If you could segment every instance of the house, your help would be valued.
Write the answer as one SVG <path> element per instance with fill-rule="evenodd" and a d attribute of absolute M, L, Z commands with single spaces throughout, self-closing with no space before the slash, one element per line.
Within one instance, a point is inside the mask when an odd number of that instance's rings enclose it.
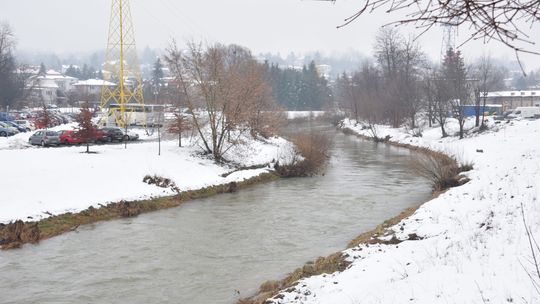
<path fill-rule="evenodd" d="M 27 69 L 26 72 L 34 75 L 29 77 L 27 88 L 30 92 L 30 98 L 37 106 L 46 105 L 55 105 L 65 103 L 67 100 L 67 93 L 73 89 L 73 84 L 77 82 L 77 78 L 66 76 L 53 70 L 50 70 L 45 73 L 40 75 L 37 71 Z"/>
<path fill-rule="evenodd" d="M 58 91 L 59 87 L 53 79 L 46 78 L 45 76 L 34 76 L 29 82 L 28 87 L 30 90 L 30 98 L 39 106 L 43 105 L 47 106 L 56 104 L 58 97 Z"/>
<path fill-rule="evenodd" d="M 519 107 L 523 107 L 540 106 L 540 91 L 532 90 L 525 91 L 505 91 L 489 92 L 487 95 L 486 104 L 492 104 L 501 105 L 504 111 L 505 111 Z"/>
<path fill-rule="evenodd" d="M 73 84 L 75 84 L 78 80 L 78 79 L 74 77 L 66 76 L 60 73 L 53 70 L 49 70 L 45 76 L 48 79 L 52 79 L 58 85 L 59 89 L 65 93 L 70 91 L 74 89 Z"/>
<path fill-rule="evenodd" d="M 87 103 L 92 106 L 99 106 L 100 102 L 102 89 L 107 86 L 112 88 L 117 85 L 114 83 L 99 79 L 87 79 L 89 80 L 79 81 L 73 85 L 76 91 L 79 96 L 79 103 Z"/>
<path fill-rule="evenodd" d="M 85 96 L 88 95 L 100 95 L 103 87 L 107 86 L 112 87 L 116 86 L 116 84 L 114 83 L 99 79 L 87 79 L 89 80 L 79 81 L 77 82 L 73 85 L 78 93 Z"/>

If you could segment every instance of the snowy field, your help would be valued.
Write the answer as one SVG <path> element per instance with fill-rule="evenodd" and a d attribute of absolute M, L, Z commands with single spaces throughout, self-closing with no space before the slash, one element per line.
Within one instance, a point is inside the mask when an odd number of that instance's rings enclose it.
<path fill-rule="evenodd" d="M 324 115 L 326 113 L 323 111 L 288 111 L 286 112 L 287 116 L 287 119 L 300 119 L 313 117 L 314 118 L 319 117 Z"/>
<path fill-rule="evenodd" d="M 196 142 L 187 143 L 188 147 L 179 148 L 176 140 L 161 142 L 161 156 L 158 156 L 158 144 L 155 140 L 157 133 L 147 137 L 140 129 L 141 141 L 128 143 L 126 150 L 123 144 L 94 145 L 90 148 L 97 154 L 85 154 L 86 146 L 56 147 L 46 148 L 30 146 L 27 142 L 29 137 L 33 132 L 24 133 L 8 138 L 0 138 L 0 158 L 2 162 L 2 175 L 0 185 L 0 223 L 6 223 L 15 219 L 36 220 L 55 214 L 80 211 L 92 206 L 125 200 L 134 200 L 174 194 L 171 190 L 143 183 L 143 176 L 154 175 L 172 179 L 181 190 L 197 189 L 212 185 L 239 181 L 259 175 L 268 169 L 246 170 L 234 173 L 224 178 L 219 175 L 232 171 L 235 167 L 218 165 L 211 160 L 200 154 L 201 150 Z M 290 144 L 283 139 L 255 140 L 245 137 L 243 143 L 227 152 L 225 157 L 238 165 L 247 166 L 268 163 L 278 159 L 290 151 Z M 64 125 L 52 129 L 69 129 L 73 126 Z"/>
<path fill-rule="evenodd" d="M 537 259 L 540 253 L 536 242 L 540 240 L 540 121 L 521 120 L 497 125 L 490 121 L 491 130 L 480 134 L 473 134 L 462 140 L 453 137 L 441 139 L 440 129 L 425 129 L 422 137 L 413 137 L 408 130 L 378 126 L 379 137 L 390 135 L 392 141 L 426 147 L 453 155 L 459 160 L 474 163 L 474 170 L 466 173 L 472 181 L 460 187 L 454 188 L 425 204 L 413 215 L 392 228 L 398 238 L 405 241 L 396 245 L 363 245 L 344 251 L 352 263 L 345 272 L 316 276 L 302 280 L 292 292 L 284 292 L 281 299 L 274 299 L 271 303 L 342 303 L 540 303 L 540 274 L 536 269 L 533 254 Z M 364 135 L 371 135 L 350 121 L 345 121 L 344 126 Z M 449 121 L 450 135 L 457 131 L 457 121 Z M 415 233 L 422 240 L 408 240 L 408 235 Z M 524 221 L 530 229 L 532 240 L 532 247 L 527 234 Z"/>

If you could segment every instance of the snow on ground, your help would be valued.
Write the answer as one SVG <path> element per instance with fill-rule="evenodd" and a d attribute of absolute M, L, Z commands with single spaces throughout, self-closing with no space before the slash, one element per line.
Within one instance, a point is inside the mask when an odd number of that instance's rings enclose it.
<path fill-rule="evenodd" d="M 287 111 L 287 118 L 290 119 L 296 119 L 314 117 L 318 117 L 323 115 L 326 113 L 323 111 Z"/>
<path fill-rule="evenodd" d="M 392 228 L 399 239 L 407 240 L 397 245 L 361 245 L 344 251 L 352 263 L 345 272 L 316 276 L 301 280 L 294 292 L 282 292 L 283 299 L 275 299 L 272 303 L 510 303 L 540 303 L 540 293 L 537 288 L 540 281 L 540 275 L 536 271 L 532 253 L 522 216 L 522 203 L 526 221 L 535 240 L 540 242 L 540 206 L 538 200 L 540 193 L 540 120 L 532 121 L 523 120 L 497 124 L 490 120 L 491 131 L 472 134 L 460 141 L 455 137 L 441 139 L 440 130 L 436 128 L 424 130 L 424 137 L 414 137 L 405 129 L 394 129 L 382 126 L 377 127 L 379 137 L 390 135 L 393 141 L 425 147 L 451 154 L 460 160 L 474 162 L 474 170 L 465 174 L 472 180 L 463 186 L 449 190 L 438 197 L 426 203 L 413 215 Z M 351 121 L 345 120 L 344 126 L 366 136 L 371 134 Z M 449 121 L 450 134 L 457 130 L 456 121 Z M 408 240 L 408 234 L 417 234 L 423 240 Z M 534 253 L 538 257 L 539 249 Z"/>
<path fill-rule="evenodd" d="M 194 142 L 188 143 L 186 137 L 182 140 L 187 147 L 180 148 L 176 140 L 165 141 L 161 142 L 161 156 L 158 156 L 158 141 L 129 142 L 126 150 L 123 144 L 94 145 L 90 148 L 97 154 L 84 154 L 86 146 L 58 147 L 45 148 L 28 146 L 27 141 L 32 132 L 27 132 L 8 138 L 0 138 L 0 158 L 2 162 L 2 173 L 0 181 L 0 224 L 19 219 L 40 219 L 52 214 L 80 211 L 92 206 L 125 200 L 133 200 L 174 194 L 172 190 L 146 184 L 142 180 L 145 175 L 156 175 L 169 178 L 182 190 L 195 189 L 213 185 L 239 181 L 259 175 L 269 169 L 257 169 L 240 171 L 223 178 L 221 174 L 232 171 L 232 167 L 220 165 L 200 154 L 201 149 Z M 290 149 L 289 142 L 279 138 L 255 141 L 245 137 L 242 145 L 227 152 L 225 157 L 242 166 L 248 166 L 267 163 L 276 160 Z M 65 124 L 54 129 L 70 129 Z M 146 139 L 156 139 L 154 134 Z"/>

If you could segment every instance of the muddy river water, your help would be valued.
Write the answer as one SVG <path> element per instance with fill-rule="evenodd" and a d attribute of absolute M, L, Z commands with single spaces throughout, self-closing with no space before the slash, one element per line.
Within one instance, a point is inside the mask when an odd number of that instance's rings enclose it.
<path fill-rule="evenodd" d="M 0 303 L 215 303 L 233 303 L 235 299 L 252 294 L 264 280 L 278 279 L 308 261 L 344 249 L 347 243 L 357 235 L 398 214 L 404 209 L 427 200 L 430 195 L 429 185 L 411 170 L 408 163 L 414 155 L 406 149 L 377 144 L 335 131 L 330 127 L 318 125 L 317 132 L 329 132 L 335 139 L 331 161 L 323 177 L 284 179 L 252 187 L 241 191 L 188 202 L 179 207 L 141 215 L 134 218 L 121 219 L 80 227 L 75 231 L 44 241 L 37 245 L 26 245 L 22 249 L 0 252 Z"/>

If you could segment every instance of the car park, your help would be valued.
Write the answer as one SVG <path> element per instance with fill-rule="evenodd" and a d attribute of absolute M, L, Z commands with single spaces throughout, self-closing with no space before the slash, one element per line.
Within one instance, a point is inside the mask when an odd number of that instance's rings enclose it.
<path fill-rule="evenodd" d="M 540 107 L 517 107 L 513 112 L 508 115 L 508 118 L 536 118 L 536 115 L 540 115 Z"/>
<path fill-rule="evenodd" d="M 0 121 L 9 121 L 14 120 L 13 116 L 5 112 L 0 112 Z"/>
<path fill-rule="evenodd" d="M 29 138 L 29 143 L 32 145 L 39 145 L 43 146 L 58 145 L 60 144 L 59 135 L 58 133 L 54 131 L 45 130 L 41 130 L 36 132 Z"/>

